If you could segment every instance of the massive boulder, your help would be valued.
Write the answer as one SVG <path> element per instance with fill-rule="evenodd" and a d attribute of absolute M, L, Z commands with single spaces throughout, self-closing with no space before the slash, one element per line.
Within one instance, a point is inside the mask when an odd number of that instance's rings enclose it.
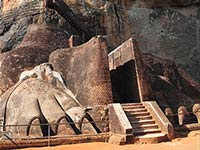
<path fill-rule="evenodd" d="M 160 58 L 151 54 L 145 54 L 147 53 L 143 54 L 143 62 L 144 62 L 147 75 L 150 79 L 151 83 L 151 87 L 153 91 L 155 100 L 156 100 L 161 108 L 162 108 L 164 112 L 166 108 L 171 108 L 174 114 L 175 113 L 176 114 L 179 107 L 184 106 L 189 110 L 187 111 L 192 112 L 192 108 L 195 103 L 199 103 L 200 101 L 199 97 L 200 95 L 200 86 L 198 82 L 194 80 L 186 73 L 178 69 L 174 62 L 168 59 L 166 59 Z"/>
<path fill-rule="evenodd" d="M 30 69 L 41 63 L 46 62 L 48 62 L 48 59 L 51 52 L 58 48 L 64 48 L 68 47 L 68 38 L 64 31 L 63 30 L 53 27 L 42 24 L 34 24 L 29 27 L 29 28 L 21 44 L 16 48 L 11 51 L 5 52 L 0 54 L 1 59 L 0 62 L 0 94 L 4 93 L 4 92 L 12 86 L 18 81 L 20 73 L 27 69 Z"/>

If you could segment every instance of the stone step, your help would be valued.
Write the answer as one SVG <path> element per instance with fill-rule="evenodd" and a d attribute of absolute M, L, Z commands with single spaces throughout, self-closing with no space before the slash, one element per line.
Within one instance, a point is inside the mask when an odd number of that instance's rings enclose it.
<path fill-rule="evenodd" d="M 155 122 L 152 117 L 148 111 L 148 109 L 141 103 L 137 103 L 133 104 L 122 104 L 122 107 L 127 116 L 130 123 L 132 127 L 132 131 L 134 136 L 134 140 L 136 141 L 139 139 L 143 139 L 139 141 L 144 141 L 149 139 L 153 140 L 152 141 L 161 139 L 165 137 L 165 134 L 162 134 L 161 131 L 158 126 Z"/>
<path fill-rule="evenodd" d="M 167 141 L 168 139 L 166 134 L 160 133 L 155 133 L 151 134 L 147 134 L 138 136 L 135 136 L 133 139 L 133 143 L 142 144 L 153 144 L 158 143 L 162 141 Z"/>
<path fill-rule="evenodd" d="M 126 112 L 127 117 L 130 118 L 128 117 L 139 116 L 147 116 L 151 114 L 148 112 Z"/>
<path fill-rule="evenodd" d="M 129 109 L 124 109 L 125 113 L 127 112 L 127 113 L 131 112 L 129 113 L 136 112 L 147 112 L 147 109 L 143 108 L 137 109 L 133 109 L 127 108 Z"/>
<path fill-rule="evenodd" d="M 151 119 L 149 120 L 144 120 L 134 121 L 130 121 L 131 126 L 132 125 L 136 125 L 141 124 L 139 125 L 144 124 L 155 124 L 155 121 Z"/>
<path fill-rule="evenodd" d="M 134 136 L 138 136 L 147 134 L 160 133 L 161 133 L 161 130 L 159 129 L 133 129 L 133 132 Z"/>
<path fill-rule="evenodd" d="M 148 115 L 149 116 L 131 116 L 128 118 L 130 122 L 131 121 L 135 121 L 144 120 L 148 120 L 152 119 L 152 116 Z"/>
<path fill-rule="evenodd" d="M 122 108 L 125 109 L 133 109 L 142 108 L 146 108 L 142 105 L 131 105 L 127 106 L 129 105 L 125 106 L 122 105 Z"/>
<path fill-rule="evenodd" d="M 142 103 L 124 103 L 120 105 L 124 106 L 130 106 L 143 105 Z"/>
<path fill-rule="evenodd" d="M 145 124 L 139 125 L 141 124 L 137 124 L 133 126 L 133 129 L 158 129 L 158 125 L 154 124 Z"/>

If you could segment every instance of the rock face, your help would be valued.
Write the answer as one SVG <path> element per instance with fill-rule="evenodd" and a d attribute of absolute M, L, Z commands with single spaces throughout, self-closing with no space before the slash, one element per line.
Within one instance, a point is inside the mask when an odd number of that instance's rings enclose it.
<path fill-rule="evenodd" d="M 3 53 L 0 54 L 1 59 L 0 62 L 0 79 L 1 77 L 0 84 L 0 95 L 12 86 L 19 80 L 19 76 L 24 70 L 33 68 L 34 67 L 44 62 L 48 62 L 48 59 L 51 52 L 58 48 L 61 48 L 68 47 L 68 41 L 67 37 L 63 31 L 46 25 L 31 25 L 28 30 L 28 31 L 21 44 L 16 48 L 14 50 Z"/>
<path fill-rule="evenodd" d="M 199 34 L 199 0 L 169 0 L 165 1 L 157 0 L 139 0 L 133 1 L 129 0 L 121 1 L 117 0 L 103 1 L 85 0 L 87 1 L 75 0 L 68 0 L 66 2 L 72 9 L 77 16 L 77 20 L 82 21 L 82 24 L 88 24 L 90 28 L 94 33 L 107 35 L 109 45 L 112 47 L 116 47 L 126 40 L 132 35 L 138 40 L 140 47 L 143 52 L 147 52 L 155 54 L 164 58 L 170 58 L 180 67 L 188 73 L 192 75 L 196 80 L 200 81 L 200 76 L 198 72 L 199 64 Z"/>
<path fill-rule="evenodd" d="M 178 7 L 189 6 L 193 4 L 195 4 L 199 2 L 198 0 L 168 0 L 164 1 L 158 0 L 146 0 L 138 1 L 140 0 L 137 0 L 133 1 L 129 1 L 129 7 L 130 5 L 130 4 L 134 4 L 139 5 L 143 7 L 156 7 L 175 6 L 177 7 L 178 5 Z"/>
<path fill-rule="evenodd" d="M 106 34 L 108 38 L 108 42 L 111 47 L 116 47 L 120 44 L 126 40 L 132 35 L 138 40 L 140 48 L 144 52 L 148 52 L 160 56 L 164 58 L 169 58 L 173 60 L 176 64 L 188 73 L 192 75 L 195 79 L 199 81 L 200 77 L 198 69 L 200 64 L 199 59 L 200 55 L 199 54 L 199 16 L 199 1 L 185 0 L 169 0 L 165 1 L 157 0 L 139 0 L 133 1 L 127 0 L 125 1 L 113 0 L 105 2 L 106 1 L 101 1 L 98 3 L 94 1 L 75 1 L 75 0 L 68 3 L 79 16 L 83 15 L 89 17 L 90 17 L 89 12 L 98 12 L 104 16 L 100 15 L 99 16 L 94 13 L 92 14 L 99 24 L 100 29 L 104 29 L 104 32 L 100 33 Z M 79 7 L 79 11 L 75 9 Z"/>
<path fill-rule="evenodd" d="M 190 74 L 196 79 L 199 80 L 198 67 L 199 69 L 199 19 L 198 8 L 196 5 L 178 8 L 169 6 L 167 7 L 151 8 L 136 6 L 138 5 L 134 4 L 129 9 L 129 13 L 130 21 L 133 25 L 134 31 L 135 31 L 134 35 L 139 42 L 140 47 L 143 52 L 147 52 L 155 54 L 164 58 L 172 59 L 176 64 Z"/>
<path fill-rule="evenodd" d="M 153 91 L 155 100 L 156 100 L 161 108 L 162 108 L 164 112 L 166 108 L 171 108 L 174 113 L 177 113 L 177 109 L 181 106 L 185 106 L 188 110 L 188 111 L 192 112 L 192 108 L 195 103 L 199 103 L 200 90 L 200 86 L 199 83 L 191 79 L 186 73 L 182 71 L 177 69 L 176 65 L 170 60 L 164 59 L 154 56 L 150 54 L 143 54 L 143 59 L 148 77 L 150 78 L 151 86 L 151 87 Z"/>
<path fill-rule="evenodd" d="M 129 21 L 128 17 L 128 13 L 125 6 L 127 5 L 128 0 L 121 1 L 117 0 L 112 0 L 108 1 L 102 0 L 97 1 L 93 0 L 88 0 L 84 1 L 80 0 L 68 0 L 70 1 L 66 1 L 66 2 L 71 8 L 76 15 L 78 21 L 79 19 L 82 24 L 87 24 L 91 31 L 95 34 L 100 34 L 107 35 L 107 40 L 109 44 L 109 46 L 113 48 L 116 47 L 130 37 L 133 31 L 133 29 Z"/>
<path fill-rule="evenodd" d="M 192 77 L 199 81 L 200 79 L 200 75 L 198 72 L 200 56 L 199 51 L 199 19 L 200 15 L 199 4 L 199 0 L 168 0 L 164 1 L 158 0 L 137 0 L 133 1 L 129 0 L 111 0 L 107 1 L 103 0 L 95 1 L 97 0 L 64 0 L 71 10 L 67 12 L 74 17 L 77 22 L 94 35 L 101 34 L 107 35 L 107 39 L 110 47 L 115 48 L 133 35 L 137 39 L 143 52 L 149 52 L 165 58 L 170 58 L 180 67 L 188 73 L 192 75 Z M 78 34 L 78 31 L 65 20 L 56 12 L 53 10 L 44 9 L 44 4 L 42 0 L 36 1 L 32 0 L 28 2 L 19 0 L 15 1 L 9 1 L 3 0 L 3 8 L 2 19 L 0 25 L 1 30 L 0 43 L 0 51 L 8 51 L 15 47 L 21 42 L 29 24 L 33 23 L 34 21 L 41 22 L 45 21 L 49 24 L 56 24 L 65 29 L 68 34 Z M 11 15 L 13 19 L 9 20 L 9 15 Z"/>
<path fill-rule="evenodd" d="M 0 52 L 3 52 L 11 50 L 11 49 L 16 47 L 22 40 L 24 36 L 27 31 L 28 26 L 34 22 L 35 19 L 35 22 L 41 13 L 42 13 L 43 9 L 43 4 L 42 0 L 37 1 L 33 0 L 28 1 L 16 0 L 13 1 L 3 0 L 1 9 L 0 30 Z"/>

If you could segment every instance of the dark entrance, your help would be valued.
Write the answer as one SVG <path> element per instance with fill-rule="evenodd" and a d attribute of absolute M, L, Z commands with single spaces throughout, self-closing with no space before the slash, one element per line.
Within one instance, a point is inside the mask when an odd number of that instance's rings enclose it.
<path fill-rule="evenodd" d="M 137 80 L 136 72 L 135 67 L 135 62 L 136 61 L 132 60 L 126 63 L 122 66 L 117 67 L 115 70 L 111 70 L 111 81 L 112 85 L 113 101 L 115 103 L 135 103 L 140 102 L 139 95 Z"/>

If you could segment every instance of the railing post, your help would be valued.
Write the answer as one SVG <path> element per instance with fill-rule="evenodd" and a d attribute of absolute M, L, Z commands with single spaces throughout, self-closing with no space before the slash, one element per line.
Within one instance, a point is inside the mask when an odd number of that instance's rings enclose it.
<path fill-rule="evenodd" d="M 50 124 L 48 122 L 48 147 L 50 147 Z"/>

